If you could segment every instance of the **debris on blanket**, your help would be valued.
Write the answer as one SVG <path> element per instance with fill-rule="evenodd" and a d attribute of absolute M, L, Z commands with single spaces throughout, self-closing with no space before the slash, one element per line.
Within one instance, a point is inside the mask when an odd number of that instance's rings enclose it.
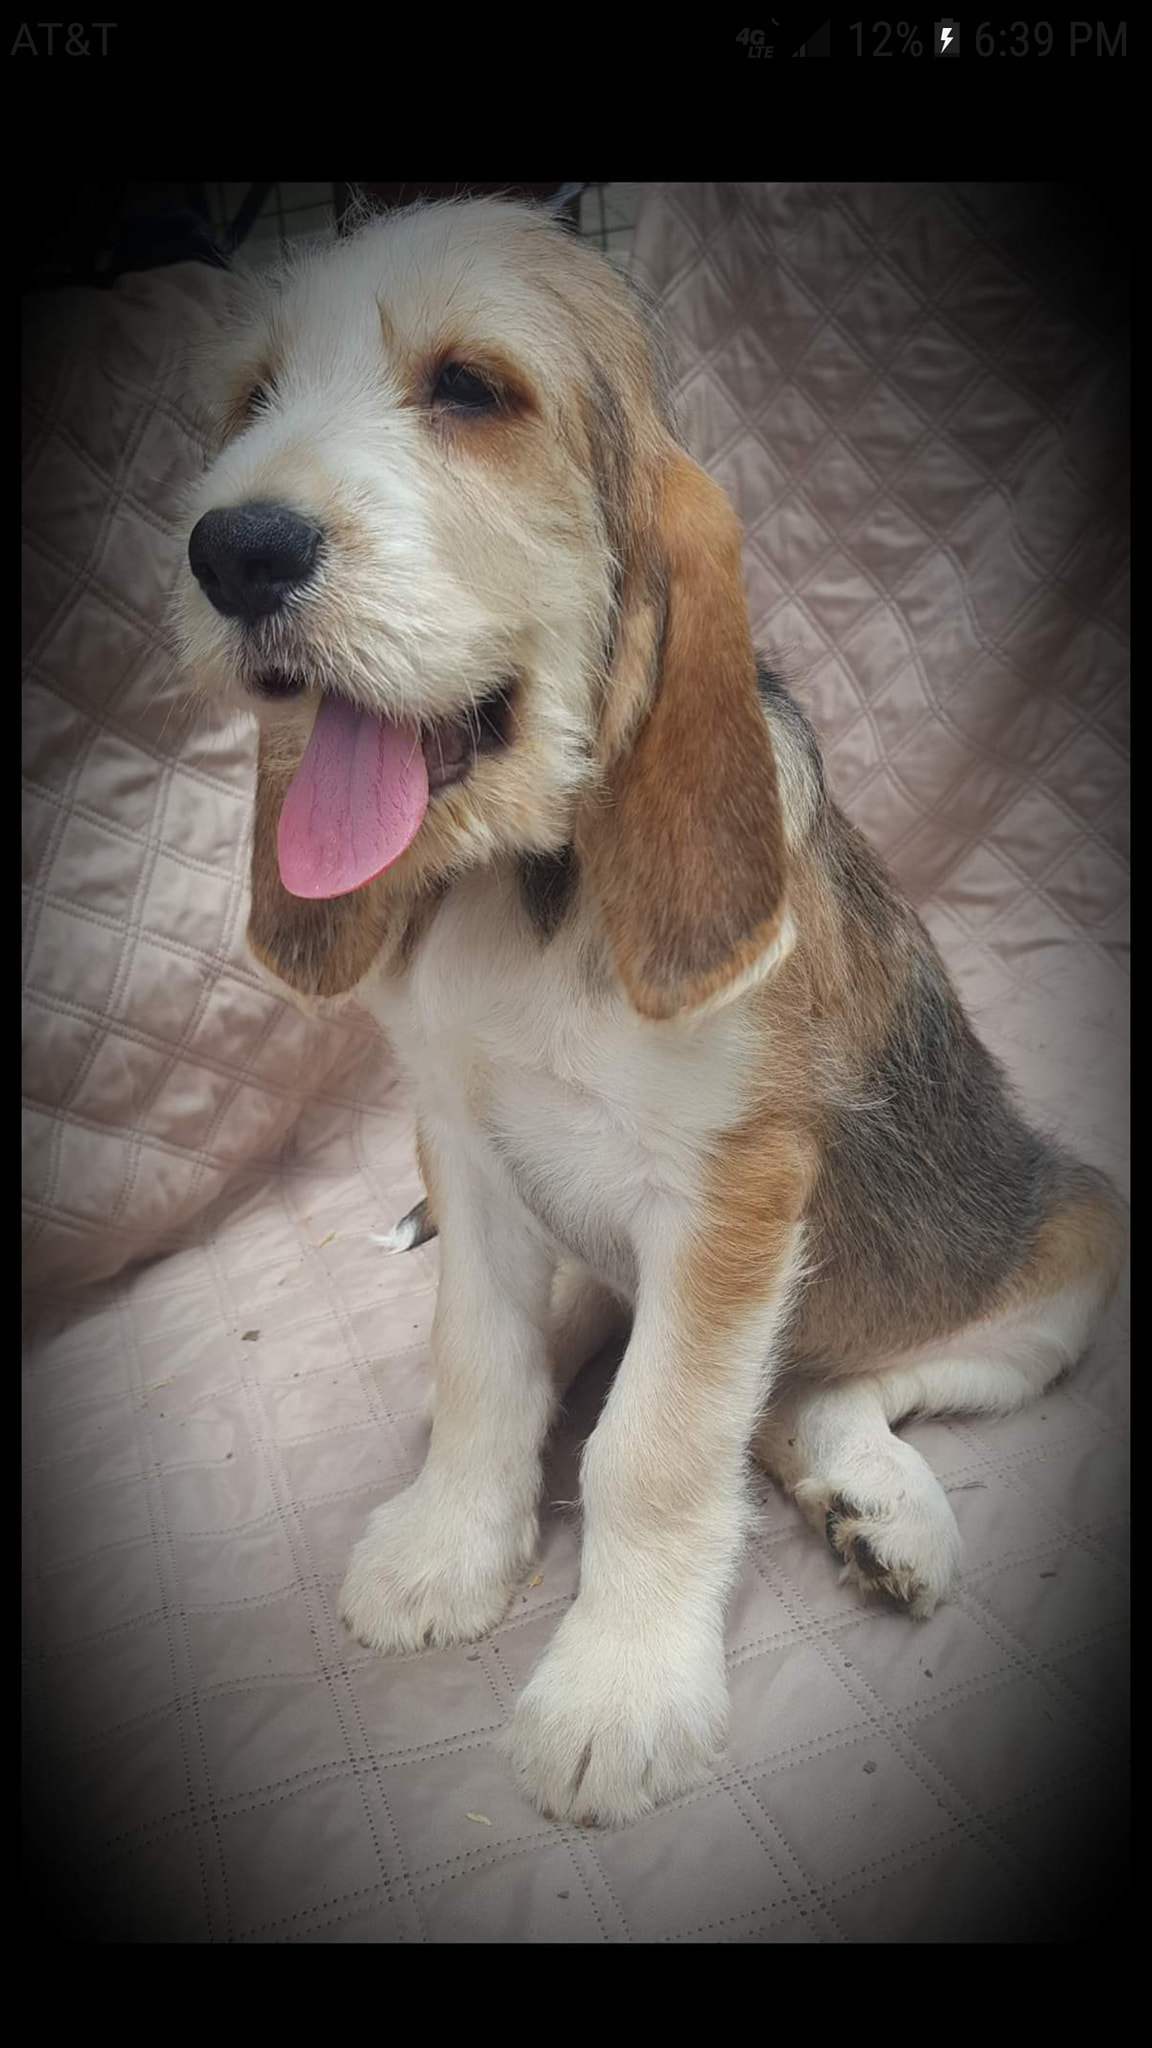
<path fill-rule="evenodd" d="M 335 1239 L 337 1232 L 331 1231 L 320 1240 L 316 1242 L 315 1248 L 319 1249 L 322 1248 Z"/>
<path fill-rule="evenodd" d="M 242 1335 L 241 1342 L 253 1342 L 259 1339 L 260 1333 L 259 1328 L 255 1328 L 245 1331 Z"/>
<path fill-rule="evenodd" d="M 477 1812 L 467 1812 L 466 1819 L 475 1823 L 481 1824 L 487 1827 L 491 1827 L 492 1823 L 489 1817 Z"/>

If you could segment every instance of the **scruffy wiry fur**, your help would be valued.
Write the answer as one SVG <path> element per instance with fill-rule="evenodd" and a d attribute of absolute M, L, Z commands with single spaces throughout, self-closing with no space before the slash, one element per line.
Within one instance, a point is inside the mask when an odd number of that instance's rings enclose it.
<path fill-rule="evenodd" d="M 946 968 L 921 921 L 900 895 L 881 861 L 827 793 L 817 736 L 784 684 L 762 664 L 758 684 L 773 732 L 778 771 L 791 777 L 793 815 L 803 818 L 803 848 L 822 896 L 837 907 L 838 936 L 846 961 L 842 1014 L 827 1011 L 808 1025 L 824 1064 L 824 1098 L 818 1112 L 820 1163 L 807 1216 L 812 1273 L 788 1324 L 786 1350 L 793 1366 L 833 1373 L 852 1370 L 907 1343 L 911 1310 L 917 1338 L 945 1336 L 975 1312 L 994 1310 L 1036 1244 L 1046 1220 L 1063 1203 L 1116 1207 L 1104 1177 L 1080 1166 L 1027 1123 L 1014 1099 L 1007 1076 L 973 1031 Z M 871 978 L 871 1023 L 878 1023 L 875 986 L 898 959 L 903 969 L 876 1035 L 850 1021 L 856 986 Z"/>
<path fill-rule="evenodd" d="M 314 574 L 273 614 L 247 625 L 219 613 L 190 574 L 178 600 L 184 661 L 205 697 L 254 709 L 261 725 L 251 872 L 253 953 L 301 1001 L 358 994 L 386 1029 L 411 1087 L 427 1201 L 382 1242 L 398 1253 L 439 1230 L 441 1275 L 433 1338 L 436 1416 L 418 1481 L 376 1510 L 350 1561 L 339 1610 L 354 1634 L 383 1653 L 471 1639 L 498 1625 L 534 1552 L 544 1439 L 566 1380 L 612 1331 L 631 1325 L 623 1362 L 583 1459 L 581 1590 L 521 1699 L 506 1743 L 521 1785 L 543 1811 L 579 1820 L 624 1821 L 697 1782 L 725 1742 L 724 1606 L 746 1525 L 746 1459 L 752 1444 L 857 1585 L 927 1614 L 955 1583 L 960 1537 L 940 1483 L 891 1426 L 912 1413 L 1007 1410 L 1036 1396 L 1083 1351 L 1123 1255 L 1122 1217 L 1108 1184 L 1032 1131 L 972 1028 L 927 932 L 828 791 L 814 734 L 788 689 L 754 656 L 742 590 L 740 527 L 723 493 L 678 447 L 651 323 L 627 282 L 541 212 L 486 202 L 405 210 L 263 281 L 223 333 L 208 372 L 217 449 L 190 516 L 261 501 L 308 519 L 324 541 Z M 282 886 L 275 844 L 281 804 L 306 746 L 322 689 L 419 730 L 426 753 L 475 732 L 460 780 L 436 793 L 409 849 L 378 880 L 341 898 L 303 903 Z M 464 409 L 443 398 L 445 364 L 483 382 L 492 402 Z M 289 703 L 254 696 L 270 665 L 308 685 Z M 504 724 L 486 747 L 478 723 L 495 700 Z"/>

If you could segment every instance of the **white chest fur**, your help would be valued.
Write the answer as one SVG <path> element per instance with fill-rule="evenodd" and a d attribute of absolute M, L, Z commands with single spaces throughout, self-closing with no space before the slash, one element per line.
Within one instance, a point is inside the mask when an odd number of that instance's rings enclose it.
<path fill-rule="evenodd" d="M 724 1012 L 670 1024 L 641 1020 L 614 985 L 592 995 L 579 956 L 580 920 L 569 919 L 547 943 L 531 930 L 512 880 L 484 877 L 459 883 L 439 910 L 410 970 L 363 990 L 412 1082 L 417 1114 L 466 1157 L 493 1190 L 525 1205 L 559 1245 L 629 1292 L 637 1253 L 656 1230 L 673 1228 L 690 1210 L 698 1191 L 709 1137 L 738 1120 L 747 1089 L 746 1036 L 737 1014 Z"/>

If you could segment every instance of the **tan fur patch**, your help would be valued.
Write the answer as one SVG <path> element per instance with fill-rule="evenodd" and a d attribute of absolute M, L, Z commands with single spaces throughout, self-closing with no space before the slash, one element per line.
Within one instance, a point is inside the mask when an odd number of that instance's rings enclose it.
<path fill-rule="evenodd" d="M 798 1223 L 803 1219 L 815 1173 L 815 1147 L 805 1131 L 782 1119 L 779 1104 L 769 1103 L 720 1140 L 705 1182 L 700 1212 L 701 1235 L 684 1268 L 680 1293 L 693 1329 L 692 1351 L 703 1369 L 722 1373 L 726 1340 L 758 1306 L 771 1300 Z"/>
<path fill-rule="evenodd" d="M 1104 1296 L 1111 1293 L 1122 1269 L 1127 1243 L 1127 1225 L 1117 1196 L 1102 1178 L 1081 1167 L 1075 1170 L 1075 1186 L 1043 1224 L 1031 1254 L 1001 1292 L 996 1308 L 1013 1309 L 1046 1299 L 1058 1291 L 1098 1279 Z"/>
<path fill-rule="evenodd" d="M 822 1070 L 813 1083 L 818 1097 L 836 1079 L 847 1084 L 873 1050 L 883 1042 L 910 969 L 910 913 L 879 919 L 879 902 L 860 889 L 850 917 L 841 878 L 832 872 L 817 847 L 793 865 L 789 883 L 790 907 L 798 934 L 792 978 L 780 992 L 782 1003 L 773 1006 L 773 1033 L 807 1044 L 809 1058 L 818 1054 Z M 849 826 L 850 841 L 870 876 L 876 858 Z"/>
<path fill-rule="evenodd" d="M 475 337 L 463 331 L 456 335 L 445 333 L 434 356 L 426 363 L 418 395 L 426 398 L 434 387 L 439 373 L 450 364 L 456 364 L 472 372 L 488 384 L 498 404 L 497 413 L 479 415 L 473 420 L 466 412 L 461 423 L 466 427 L 538 412 L 539 404 L 534 387 L 521 366 L 509 352 L 486 343 L 478 345 Z"/>
<path fill-rule="evenodd" d="M 600 729 L 598 755 L 605 769 L 622 760 L 652 702 L 666 622 L 667 599 L 663 587 L 647 589 L 634 574 L 624 585 L 614 651 L 611 685 Z M 611 800 L 606 790 L 596 800 L 603 805 Z M 594 813 L 587 823 L 594 830 Z"/>
<path fill-rule="evenodd" d="M 587 805 L 576 841 L 592 876 L 618 970 L 634 1005 L 642 1015 L 663 1020 L 696 1006 L 742 972 L 775 938 L 784 911 L 785 863 L 783 832 L 771 744 L 759 700 L 742 584 L 739 522 L 718 486 L 670 445 L 657 504 L 654 544 L 665 568 L 668 608 L 655 699 L 631 748 L 607 776 L 607 800 Z M 626 686 L 634 699 L 637 679 L 633 669 Z"/>
<path fill-rule="evenodd" d="M 433 1230 L 438 1230 L 434 1182 L 434 1173 L 431 1150 L 423 1138 L 418 1124 L 415 1134 L 415 1150 L 418 1169 L 425 1192 L 427 1219 Z"/>

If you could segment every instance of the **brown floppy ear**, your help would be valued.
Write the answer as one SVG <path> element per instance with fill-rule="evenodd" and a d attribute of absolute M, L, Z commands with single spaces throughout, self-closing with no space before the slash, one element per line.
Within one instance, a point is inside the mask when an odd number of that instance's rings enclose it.
<path fill-rule="evenodd" d="M 258 752 L 248 943 L 257 959 L 292 990 L 306 997 L 331 997 L 347 992 L 367 973 L 384 944 L 395 915 L 395 904 L 385 907 L 375 883 L 340 898 L 310 901 L 289 894 L 280 879 L 276 840 L 281 808 L 295 768 L 282 762 L 268 733 L 261 731 Z"/>
<path fill-rule="evenodd" d="M 784 916 L 785 855 L 774 757 L 759 697 L 741 574 L 741 531 L 735 513 L 718 485 L 677 449 L 662 465 L 646 566 L 626 565 L 621 625 L 606 720 L 610 757 L 604 794 L 584 812 L 578 844 L 601 908 L 619 975 L 635 1008 L 646 1017 L 664 1020 L 697 1007 L 747 970 L 776 939 Z M 640 691 L 652 700 L 636 724 Z M 661 630 L 660 585 L 666 598 Z"/>

